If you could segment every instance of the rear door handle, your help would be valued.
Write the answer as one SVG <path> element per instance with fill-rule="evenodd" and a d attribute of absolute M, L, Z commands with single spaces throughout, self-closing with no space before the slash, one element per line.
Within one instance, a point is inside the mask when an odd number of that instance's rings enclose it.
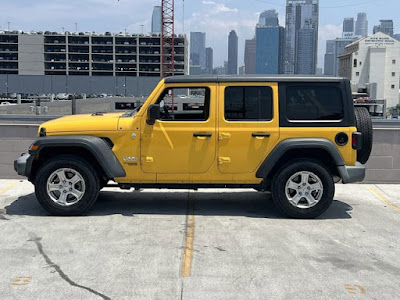
<path fill-rule="evenodd" d="M 206 133 L 196 132 L 192 134 L 194 135 L 192 136 L 197 137 L 212 137 L 212 133 Z"/>
<path fill-rule="evenodd" d="M 258 133 L 252 133 L 252 137 L 270 137 L 270 133 L 260 132 Z"/>

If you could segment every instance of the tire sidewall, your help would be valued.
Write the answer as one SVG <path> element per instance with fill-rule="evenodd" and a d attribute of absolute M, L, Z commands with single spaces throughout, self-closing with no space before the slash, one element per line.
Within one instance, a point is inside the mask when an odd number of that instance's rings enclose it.
<path fill-rule="evenodd" d="M 332 177 L 325 166 L 321 166 L 321 164 L 317 162 L 304 160 L 306 161 L 296 161 L 289 163 L 280 169 L 274 178 L 272 185 L 272 196 L 275 203 L 279 210 L 289 217 L 303 219 L 310 218 L 315 218 L 319 216 L 329 208 L 333 200 L 335 189 L 334 182 Z M 316 205 L 310 208 L 304 209 L 298 208 L 292 205 L 287 198 L 285 191 L 287 182 L 291 176 L 302 171 L 306 171 L 311 172 L 317 176 L 318 176 L 322 183 L 324 189 L 322 197 Z"/>
<path fill-rule="evenodd" d="M 50 160 L 40 168 L 36 176 L 35 185 L 35 193 L 40 204 L 51 213 L 57 215 L 78 215 L 87 211 L 95 202 L 100 188 L 99 185 L 99 179 L 94 169 L 85 161 L 73 156 L 59 156 Z M 62 168 L 70 168 L 75 170 L 80 173 L 84 180 L 85 184 L 85 193 L 81 200 L 70 206 L 62 206 L 55 203 L 47 193 L 47 181 L 50 175 L 56 170 Z"/>

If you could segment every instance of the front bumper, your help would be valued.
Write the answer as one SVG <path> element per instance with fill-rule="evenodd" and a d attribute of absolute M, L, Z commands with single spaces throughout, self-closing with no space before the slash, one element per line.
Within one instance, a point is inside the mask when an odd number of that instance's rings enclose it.
<path fill-rule="evenodd" d="M 360 182 L 364 180 L 366 172 L 365 166 L 358 162 L 357 162 L 355 166 L 339 166 L 339 170 L 340 176 L 341 177 L 344 184 Z"/>
<path fill-rule="evenodd" d="M 31 173 L 31 169 L 34 158 L 34 156 L 29 155 L 31 154 L 23 153 L 18 159 L 14 161 L 14 168 L 15 170 L 19 175 L 29 177 L 30 173 Z"/>

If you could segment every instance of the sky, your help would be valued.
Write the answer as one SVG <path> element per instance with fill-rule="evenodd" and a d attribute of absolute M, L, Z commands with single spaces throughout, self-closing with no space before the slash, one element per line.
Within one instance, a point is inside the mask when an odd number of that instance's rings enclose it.
<path fill-rule="evenodd" d="M 150 32 L 152 10 L 155 5 L 161 5 L 161 0 L 17 0 L 0 0 L 0 30 L 8 29 L 8 21 L 11 30 L 36 31 L 75 31 L 75 23 L 77 23 L 78 31 L 119 32 L 141 33 L 143 28 L 144 33 Z M 214 67 L 222 65 L 228 54 L 227 46 L 229 33 L 232 29 L 237 32 L 239 39 L 239 66 L 243 65 L 245 40 L 254 36 L 259 14 L 265 10 L 276 9 L 279 15 L 280 25 L 285 27 L 285 0 L 175 0 L 175 33 L 185 32 L 189 37 L 190 31 L 199 31 L 206 32 L 206 46 L 214 48 Z M 364 0 L 320 0 L 319 50 L 318 59 L 318 65 L 322 67 L 326 41 L 341 36 L 343 18 L 352 16 L 356 19 L 358 11 L 367 13 L 369 24 L 369 32 L 372 33 L 372 26 L 379 24 L 379 19 L 394 19 L 395 33 L 400 32 L 399 0 L 372 1 Z"/>

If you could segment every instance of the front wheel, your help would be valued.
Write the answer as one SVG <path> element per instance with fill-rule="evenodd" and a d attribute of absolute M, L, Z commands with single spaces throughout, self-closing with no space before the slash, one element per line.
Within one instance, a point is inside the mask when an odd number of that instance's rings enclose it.
<path fill-rule="evenodd" d="M 280 169 L 274 177 L 272 184 L 272 195 L 274 202 L 279 210 L 286 215 L 293 218 L 310 219 L 318 217 L 329 208 L 333 200 L 335 189 L 333 178 L 325 167 L 317 162 L 309 160 L 302 160 L 300 161 L 292 161 Z"/>
<path fill-rule="evenodd" d="M 76 156 L 66 155 L 55 156 L 39 169 L 36 175 L 35 186 L 35 193 L 39 202 L 46 210 L 55 215 L 79 215 L 90 209 L 95 202 L 100 188 L 100 181 L 97 172 L 85 161 Z"/>

